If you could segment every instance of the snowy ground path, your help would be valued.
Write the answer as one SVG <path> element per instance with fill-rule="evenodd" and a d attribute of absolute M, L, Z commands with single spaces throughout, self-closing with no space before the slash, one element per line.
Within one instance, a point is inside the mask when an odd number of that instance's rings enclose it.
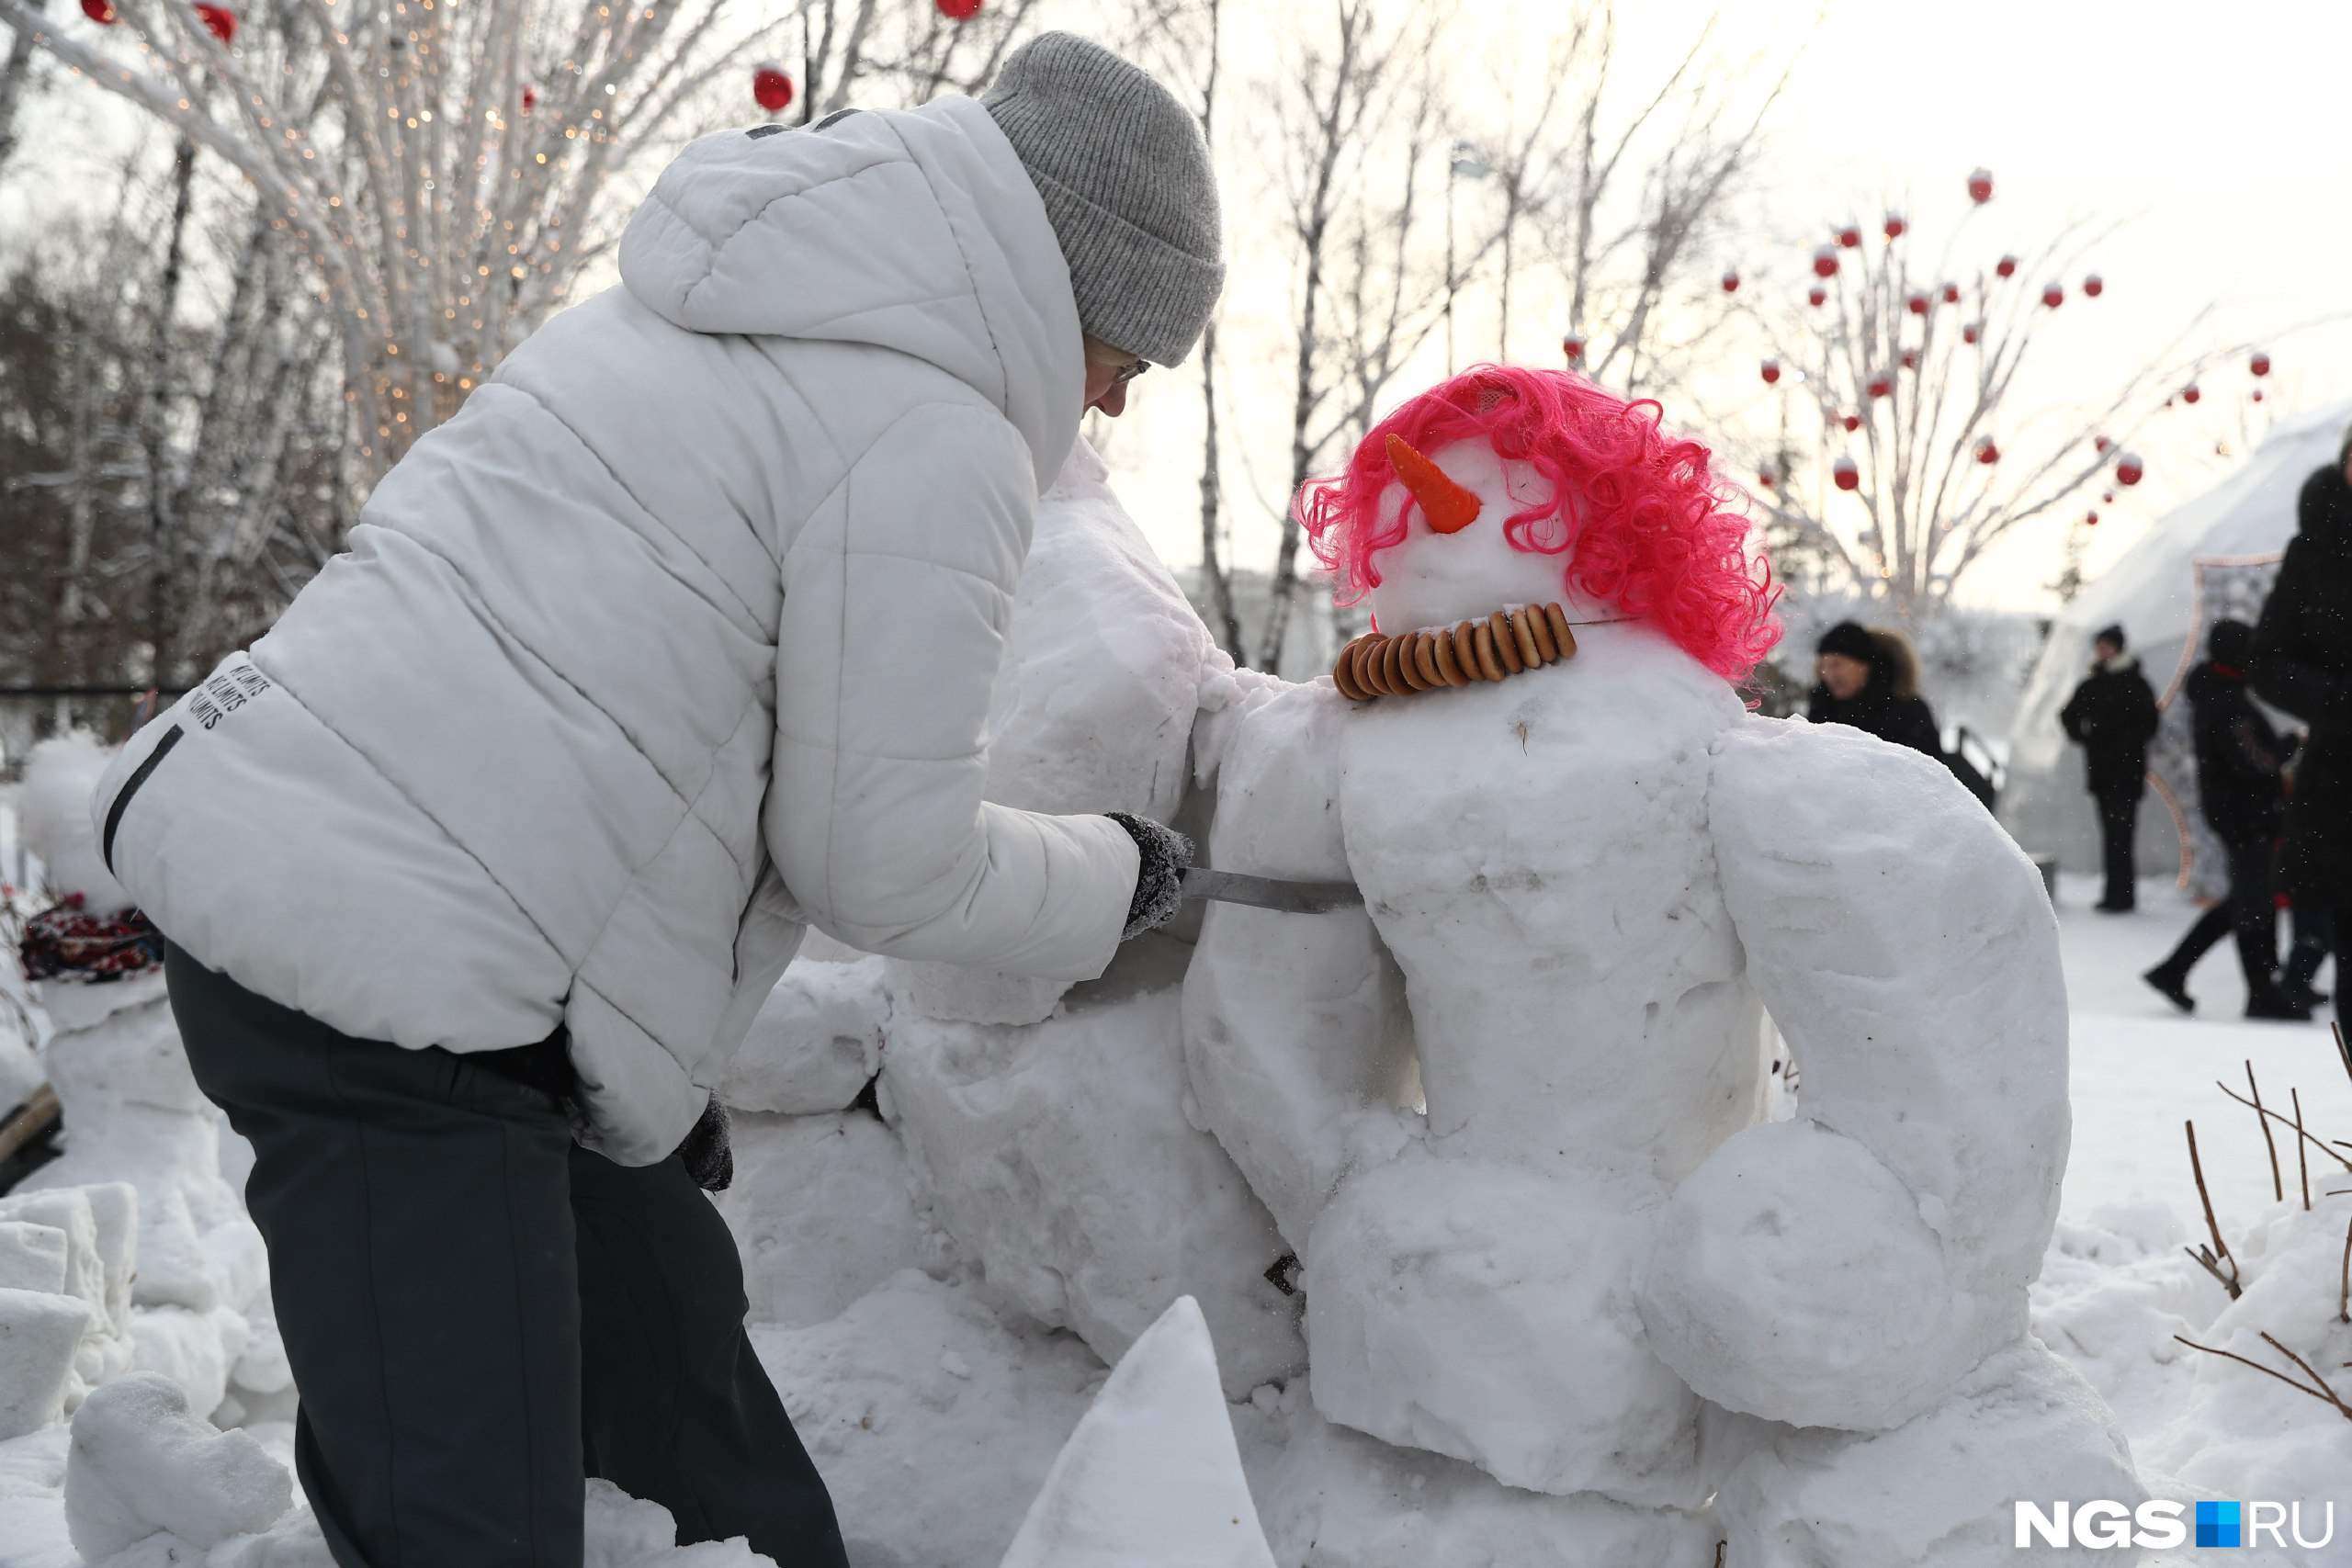
<path fill-rule="evenodd" d="M 2137 912 L 2118 916 L 2096 912 L 2097 878 L 2067 875 L 2061 878 L 2058 914 L 2072 1017 L 2074 1142 L 2061 1211 L 2068 1220 L 2087 1220 L 2099 1207 L 2157 1198 L 2189 1222 L 2198 1218 L 2182 1122 L 2195 1120 L 2206 1178 L 2226 1233 L 2273 1201 L 2269 1158 L 2255 1112 L 2229 1102 L 2215 1086 L 2217 1077 L 2245 1094 L 2246 1062 L 2251 1060 L 2266 1104 L 2287 1113 L 2290 1088 L 2299 1090 L 2306 1121 L 2324 1136 L 2352 1139 L 2352 1080 L 2337 1057 L 2327 1025 L 2245 1021 L 2245 993 L 2233 946 L 2226 942 L 2207 956 L 2190 977 L 2197 1014 L 2182 1016 L 2139 977 L 2170 951 L 2199 912 L 2167 879 L 2143 879 Z M 2291 1135 L 2276 1127 L 2283 1180 L 2290 1196 L 2298 1181 Z M 2329 1189 L 2352 1184 L 2340 1166 L 2330 1166 Z M 2314 1191 L 2324 1171 L 2313 1166 Z"/>

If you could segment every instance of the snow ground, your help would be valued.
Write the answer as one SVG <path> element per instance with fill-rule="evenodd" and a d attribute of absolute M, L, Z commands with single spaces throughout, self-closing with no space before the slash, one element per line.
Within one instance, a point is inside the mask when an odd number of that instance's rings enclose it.
<path fill-rule="evenodd" d="M 2243 1020 L 2245 993 L 2232 944 L 2225 942 L 2201 962 L 2188 982 L 2199 1010 L 2182 1016 L 2139 977 L 2167 953 L 2199 912 L 2167 880 L 2143 879 L 2136 912 L 2111 916 L 2094 910 L 2099 885 L 2094 876 L 2061 875 L 2057 912 L 2071 1011 L 2074 1141 L 2061 1210 L 2067 1220 L 2089 1220 L 2101 1206 L 2159 1199 L 2188 1221 L 2197 1217 L 2183 1122 L 2194 1119 L 2206 1178 L 2224 1231 L 2251 1219 L 2273 1201 L 2269 1158 L 2256 1113 L 2224 1099 L 2216 1078 L 2245 1095 L 2250 1060 L 2266 1105 L 2288 1112 L 2290 1088 L 2300 1091 L 2305 1121 L 2329 1137 L 2352 1139 L 2352 1080 L 2337 1056 L 2325 1018 L 2305 1025 Z M 2295 1193 L 2298 1179 L 2290 1136 L 2276 1128 L 2286 1190 Z M 2339 1166 L 2328 1188 L 2352 1184 Z M 2317 983 L 2332 990 L 2332 968 Z"/>

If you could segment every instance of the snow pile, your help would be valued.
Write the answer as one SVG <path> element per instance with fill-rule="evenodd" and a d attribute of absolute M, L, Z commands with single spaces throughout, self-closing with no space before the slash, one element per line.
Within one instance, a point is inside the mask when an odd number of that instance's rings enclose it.
<path fill-rule="evenodd" d="M 90 810 L 90 799 L 115 751 L 85 730 L 39 742 L 29 752 L 17 806 L 23 842 L 46 868 L 50 888 L 57 899 L 80 895 L 91 913 L 113 913 L 131 907 L 133 899 L 104 865 Z"/>
<path fill-rule="evenodd" d="M 187 1545 L 208 1550 L 234 1536 L 256 1533 L 272 1526 L 292 1505 L 292 1478 L 248 1432 L 223 1432 L 191 1413 L 183 1387 L 157 1372 L 141 1372 L 113 1381 L 92 1393 L 74 1417 L 63 1489 L 69 1538 L 86 1560 L 96 1562 L 163 1532 Z"/>
<path fill-rule="evenodd" d="M 1003 1568 L 1109 1568 L 1135 1562 L 1141 1552 L 1164 1568 L 1274 1568 L 1239 1461 L 1230 1418 L 1221 1396 L 1216 1355 L 1196 1303 L 1181 1297 L 1123 1358 L 1057 1460 L 1003 1562 Z"/>

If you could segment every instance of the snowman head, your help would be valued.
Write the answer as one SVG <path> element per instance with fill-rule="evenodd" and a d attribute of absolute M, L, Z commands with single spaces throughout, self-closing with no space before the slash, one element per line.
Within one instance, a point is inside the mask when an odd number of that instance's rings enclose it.
<path fill-rule="evenodd" d="M 1305 485 L 1295 506 L 1318 559 L 1340 576 L 1339 604 L 1369 601 L 1382 628 L 1397 633 L 1481 618 L 1507 605 L 1562 602 L 1572 617 L 1630 617 L 1648 623 L 1710 670 L 1742 681 L 1780 637 L 1769 565 L 1749 547 L 1749 522 L 1711 474 L 1707 447 L 1661 433 L 1657 401 L 1627 402 L 1579 378 L 1561 372 L 1488 365 L 1477 367 L 1409 400 L 1371 430 L 1341 474 Z"/>

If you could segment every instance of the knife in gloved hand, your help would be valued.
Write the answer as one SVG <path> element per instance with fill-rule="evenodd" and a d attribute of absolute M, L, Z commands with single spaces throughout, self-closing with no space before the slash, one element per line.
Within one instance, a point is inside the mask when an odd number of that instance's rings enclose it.
<path fill-rule="evenodd" d="M 1285 912 L 1316 913 L 1363 904 L 1363 895 L 1353 884 L 1342 882 L 1304 882 L 1257 876 L 1192 865 L 1182 872 L 1182 894 L 1186 900 L 1217 900 Z"/>

